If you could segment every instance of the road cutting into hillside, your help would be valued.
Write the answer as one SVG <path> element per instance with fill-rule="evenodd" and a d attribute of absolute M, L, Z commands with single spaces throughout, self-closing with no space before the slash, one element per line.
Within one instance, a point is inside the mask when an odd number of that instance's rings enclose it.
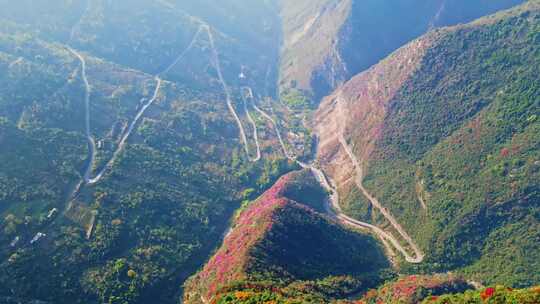
<path fill-rule="evenodd" d="M 135 117 L 130 124 L 126 132 L 122 136 L 113 155 L 110 159 L 97 175 L 93 178 L 88 180 L 86 184 L 91 185 L 98 183 L 104 175 L 108 169 L 113 167 L 114 163 L 125 147 L 128 139 L 135 127 L 145 112 L 155 101 L 158 98 L 160 89 L 162 84 L 162 79 L 155 75 L 154 79 L 156 82 L 156 84 L 152 98 L 146 103 L 145 103 L 137 113 Z"/>
<path fill-rule="evenodd" d="M 363 179 L 364 175 L 360 163 L 346 141 L 344 135 L 344 125 L 336 121 L 336 125 L 340 126 L 337 137 L 340 144 L 346 153 L 354 168 L 356 177 L 355 179 L 355 183 L 358 188 L 374 207 L 378 209 L 385 219 L 389 221 L 392 226 L 403 238 L 408 244 L 414 252 L 415 258 L 404 252 L 402 252 L 409 263 L 421 263 L 424 258 L 424 254 L 408 234 L 389 211 L 372 195 L 366 189 L 363 184 Z M 337 104 L 336 102 L 337 109 L 340 113 L 339 117 L 344 117 L 343 101 L 340 92 L 336 98 Z"/>
<path fill-rule="evenodd" d="M 250 151 L 245 130 L 239 117 L 233 105 L 230 89 L 227 85 L 224 78 L 218 51 L 215 44 L 214 37 L 209 25 L 200 20 L 200 27 L 187 47 L 162 73 L 158 73 L 154 78 L 156 85 L 151 99 L 139 110 L 127 129 L 122 136 L 118 145 L 111 158 L 94 178 L 90 178 L 95 159 L 95 142 L 90 132 L 90 87 L 86 75 L 86 63 L 83 56 L 71 49 L 70 50 L 81 61 L 83 78 L 85 85 L 85 102 L 86 114 L 85 125 L 89 149 L 89 164 L 85 171 L 84 178 L 86 184 L 91 185 L 96 184 L 112 166 L 124 148 L 130 135 L 148 108 L 158 99 L 162 81 L 159 75 L 168 73 L 185 55 L 194 45 L 202 30 L 205 30 L 208 36 L 212 54 L 212 62 L 225 95 L 227 106 L 238 126 L 245 151 L 250 161 L 255 162 L 261 158 L 256 124 L 248 109 L 247 102 L 244 97 L 244 108 L 246 115 L 254 130 L 254 136 L 257 148 L 257 155 L 254 159 L 250 157 Z M 344 214 L 340 208 L 338 192 L 326 176 L 323 171 L 310 164 L 299 161 L 296 156 L 289 153 L 275 120 L 268 114 L 261 109 L 253 102 L 254 109 L 272 123 L 285 156 L 290 160 L 295 162 L 304 169 L 309 169 L 324 189 L 329 192 L 330 196 L 326 204 L 326 212 L 333 218 L 345 225 L 355 228 L 370 231 L 379 237 L 390 256 L 396 256 L 392 246 L 401 253 L 409 263 L 420 263 L 424 256 L 413 241 L 392 216 L 376 199 L 368 193 L 361 183 L 362 175 L 361 168 L 341 133 L 339 140 L 352 162 L 357 173 L 356 184 L 362 192 L 402 236 L 409 244 L 415 253 L 416 257 L 411 257 L 392 234 L 381 229 L 371 224 L 356 220 Z"/>
<path fill-rule="evenodd" d="M 253 136 L 255 141 L 256 147 L 256 157 L 251 159 L 252 162 L 256 162 L 260 160 L 261 158 L 261 152 L 256 123 L 250 113 L 246 99 L 246 97 L 242 93 L 242 97 L 244 109 L 245 114 L 253 129 Z M 251 100 L 253 104 L 253 94 L 251 88 L 247 87 L 250 102 Z"/>
<path fill-rule="evenodd" d="M 88 143 L 88 163 L 83 176 L 84 183 L 87 185 L 93 185 L 98 183 L 103 177 L 107 171 L 113 167 L 116 160 L 123 151 L 132 132 L 148 108 L 158 99 L 163 80 L 159 77 L 168 73 L 172 68 L 178 64 L 193 47 L 204 27 L 200 26 L 188 45 L 175 59 L 166 69 L 154 76 L 156 83 L 152 97 L 139 110 L 129 125 L 126 131 L 124 131 L 116 148 L 113 155 L 95 177 L 91 177 L 92 172 L 95 165 L 96 144 L 90 129 L 90 98 L 91 88 L 86 73 L 86 62 L 84 57 L 74 49 L 68 47 L 68 50 L 78 58 L 81 63 L 82 69 L 82 78 L 85 85 L 85 130 Z"/>
<path fill-rule="evenodd" d="M 224 79 L 221 66 L 221 62 L 219 59 L 219 53 L 215 45 L 215 40 L 210 25 L 200 18 L 190 15 L 179 9 L 173 4 L 164 0 L 159 0 L 156 2 L 176 13 L 189 18 L 194 22 L 198 23 L 201 28 L 198 29 L 206 31 L 209 41 L 212 54 L 212 63 L 218 75 L 218 79 L 222 87 L 225 94 L 226 102 L 229 111 L 233 117 L 239 129 L 240 134 L 240 138 L 243 144 L 245 152 L 249 161 L 254 162 L 260 160 L 259 153 L 257 153 L 257 157 L 253 158 L 250 157 L 250 150 L 245 130 L 241 121 L 233 105 L 231 93 Z M 254 138 L 258 147 L 258 138 Z"/>
<path fill-rule="evenodd" d="M 389 256 L 392 258 L 396 256 L 394 248 L 401 253 L 407 262 L 414 263 L 419 263 L 423 261 L 424 256 L 412 241 L 409 243 L 415 252 L 416 257 L 412 257 L 392 234 L 374 225 L 364 222 L 358 220 L 348 216 L 343 212 L 339 203 L 339 194 L 332 182 L 326 176 L 322 170 L 311 164 L 307 164 L 300 161 L 295 157 L 289 154 L 282 138 L 275 120 L 267 113 L 254 104 L 254 108 L 273 125 L 281 146 L 286 157 L 290 160 L 295 162 L 304 169 L 309 169 L 323 188 L 329 193 L 329 199 L 325 206 L 325 210 L 328 215 L 343 224 L 358 229 L 365 230 L 369 230 L 379 238 L 383 244 Z M 401 228 L 397 223 L 394 219 L 394 223 Z M 374 199 L 370 194 L 368 197 Z M 387 211 L 388 216 L 392 217 Z"/>
<path fill-rule="evenodd" d="M 76 31 L 79 31 L 82 23 L 82 21 L 89 11 L 90 9 L 90 4 L 91 0 L 86 0 L 86 5 L 84 10 L 78 20 L 72 27 L 70 31 L 69 41 L 68 43 L 72 42 L 72 41 L 74 38 Z"/>
<path fill-rule="evenodd" d="M 327 178 L 323 171 L 310 164 L 303 163 L 289 153 L 282 138 L 275 120 L 267 113 L 254 104 L 254 108 L 273 125 L 283 151 L 286 157 L 297 164 L 304 169 L 310 170 L 320 184 L 329 194 L 329 198 L 326 202 L 325 206 L 325 210 L 328 215 L 342 224 L 356 229 L 369 230 L 379 237 L 389 256 L 393 259 L 396 255 L 390 243 L 408 260 L 408 255 L 406 251 L 399 243 L 394 236 L 371 224 L 359 221 L 344 214 L 339 204 L 339 196 L 338 192 L 332 184 Z"/>
<path fill-rule="evenodd" d="M 244 128 L 240 119 L 232 103 L 232 99 L 231 94 L 229 88 L 226 83 L 223 76 L 221 67 L 221 63 L 219 59 L 219 54 L 215 46 L 214 36 L 213 35 L 209 25 L 203 22 L 203 27 L 204 27 L 208 35 L 209 40 L 212 51 L 212 62 L 216 71 L 218 75 L 218 78 L 223 88 L 225 94 L 227 106 L 229 110 L 236 122 L 240 132 L 240 136 L 243 143 L 245 152 L 247 156 L 250 161 L 255 161 L 250 158 L 250 152 L 246 134 Z"/>
<path fill-rule="evenodd" d="M 159 75 L 164 75 L 168 73 L 172 68 L 178 64 L 193 47 L 195 44 L 199 36 L 203 29 L 203 28 L 202 24 L 197 30 L 194 36 L 184 51 L 182 51 L 172 63 L 163 71 L 158 74 Z"/>
<path fill-rule="evenodd" d="M 86 62 L 84 57 L 79 53 L 75 50 L 68 46 L 68 50 L 76 57 L 77 57 L 81 64 L 81 75 L 85 88 L 84 107 L 85 105 L 85 131 L 87 140 L 88 150 L 88 155 L 87 166 L 84 172 L 83 177 L 84 182 L 87 183 L 92 178 L 90 178 L 95 161 L 95 154 L 96 148 L 95 141 L 91 133 L 90 126 L 90 100 L 91 88 L 88 81 L 86 71 Z"/>
<path fill-rule="evenodd" d="M 412 239 L 401 226 L 393 216 L 386 208 L 382 206 L 378 200 L 367 191 L 363 185 L 362 181 L 363 177 L 361 167 L 358 161 L 343 137 L 341 133 L 339 139 L 340 143 L 343 147 L 347 154 L 351 160 L 355 169 L 356 173 L 355 183 L 362 193 L 370 202 L 374 207 L 378 209 L 381 213 L 390 223 L 395 230 L 402 236 L 412 249 L 414 251 L 415 257 L 413 257 L 406 253 L 403 249 L 396 246 L 399 243 L 393 244 L 405 257 L 408 262 L 413 263 L 420 263 L 424 260 L 424 255 L 423 253 Z"/>
<path fill-rule="evenodd" d="M 290 160 L 296 161 L 295 157 L 289 153 L 286 147 L 282 137 L 278 128 L 278 126 L 274 119 L 268 114 L 262 110 L 254 103 L 253 102 L 253 106 L 255 110 L 268 120 L 269 120 L 274 127 L 277 136 L 284 155 Z"/>
<path fill-rule="evenodd" d="M 93 185 L 99 182 L 106 172 L 106 171 L 112 167 L 114 163 L 125 147 L 127 140 L 135 127 L 149 106 L 157 99 L 162 81 L 158 76 L 153 77 L 156 81 L 156 86 L 152 97 L 138 112 L 126 131 L 122 136 L 111 158 L 99 172 L 95 177 L 90 177 L 95 164 L 96 145 L 90 129 L 90 100 L 91 88 L 86 73 L 86 62 L 84 57 L 74 49 L 68 47 L 68 50 L 78 58 L 81 63 L 82 68 L 81 69 L 82 78 L 85 85 L 85 131 L 88 143 L 88 163 L 83 175 L 84 184 Z"/>

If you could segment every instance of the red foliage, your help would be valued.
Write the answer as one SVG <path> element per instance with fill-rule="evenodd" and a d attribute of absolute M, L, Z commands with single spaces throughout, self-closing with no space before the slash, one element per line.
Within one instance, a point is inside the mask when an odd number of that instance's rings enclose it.
<path fill-rule="evenodd" d="M 509 156 L 510 154 L 510 150 L 507 148 L 503 148 L 502 150 L 501 148 L 500 155 L 501 157 L 505 158 Z"/>
<path fill-rule="evenodd" d="M 490 298 L 495 292 L 495 288 L 491 287 L 487 288 L 480 294 L 481 299 L 485 301 L 486 300 Z"/>
<path fill-rule="evenodd" d="M 229 283 L 243 279 L 245 274 L 245 268 L 249 259 L 249 251 L 264 235 L 271 227 L 273 223 L 273 217 L 274 211 L 286 205 L 289 201 L 283 195 L 290 180 L 290 176 L 286 175 L 276 182 L 273 187 L 267 191 L 249 207 L 241 213 L 236 222 L 236 226 L 232 231 L 225 239 L 222 246 L 208 262 L 198 276 L 197 280 L 204 283 L 206 290 L 206 296 L 210 298 L 211 296 L 216 294 L 221 287 Z"/>

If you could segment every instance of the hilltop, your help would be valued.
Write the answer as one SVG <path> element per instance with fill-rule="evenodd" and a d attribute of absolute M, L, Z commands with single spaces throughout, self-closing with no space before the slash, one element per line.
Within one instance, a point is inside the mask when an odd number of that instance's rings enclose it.
<path fill-rule="evenodd" d="M 384 257 L 381 247 L 369 237 L 343 228 L 332 220 L 315 211 L 308 206 L 321 206 L 326 198 L 326 193 L 321 190 L 309 171 L 291 173 L 280 178 L 277 183 L 256 200 L 246 206 L 237 216 L 230 231 L 226 236 L 222 245 L 200 272 L 188 281 L 183 303 L 200 303 L 200 301 L 215 303 L 228 303 L 228 298 L 243 294 L 252 301 L 279 299 L 311 300 L 322 303 L 334 298 L 341 298 L 373 286 L 390 273 L 388 261 Z M 302 201 L 311 202 L 307 206 Z"/>

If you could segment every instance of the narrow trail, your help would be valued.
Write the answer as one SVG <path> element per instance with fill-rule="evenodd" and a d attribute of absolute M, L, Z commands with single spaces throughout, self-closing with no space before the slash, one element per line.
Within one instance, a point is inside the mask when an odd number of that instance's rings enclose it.
<path fill-rule="evenodd" d="M 90 4 L 91 0 L 86 0 L 86 4 L 85 9 L 78 20 L 72 27 L 70 31 L 69 42 L 69 43 L 72 42 L 73 39 L 76 33 L 76 31 L 80 30 L 80 26 L 82 22 L 83 19 L 86 15 L 90 9 Z"/>
<path fill-rule="evenodd" d="M 154 79 L 157 83 L 152 98 L 139 110 L 126 131 L 122 136 L 118 145 L 111 158 L 99 172 L 95 177 L 91 177 L 92 172 L 95 165 L 95 160 L 96 148 L 95 141 L 91 133 L 90 126 L 90 100 L 91 88 L 88 81 L 86 73 L 86 62 L 83 56 L 72 48 L 68 47 L 68 50 L 78 58 L 81 63 L 82 68 L 81 69 L 82 78 L 85 85 L 85 130 L 88 143 L 88 163 L 83 175 L 83 180 L 86 185 L 93 185 L 99 182 L 106 172 L 106 171 L 112 167 L 114 163 L 125 147 L 128 138 L 138 122 L 150 105 L 157 99 L 162 81 L 157 75 Z"/>
<path fill-rule="evenodd" d="M 249 146 L 245 130 L 241 121 L 232 103 L 232 98 L 230 90 L 226 83 L 222 73 L 221 62 L 219 59 L 219 54 L 217 50 L 211 28 L 209 24 L 200 18 L 193 16 L 179 9 L 173 4 L 165 0 L 155 0 L 159 4 L 182 16 L 189 18 L 200 25 L 198 33 L 203 30 L 206 31 L 209 41 L 212 53 L 212 63 L 218 75 L 218 78 L 225 94 L 227 106 L 235 121 L 239 129 L 241 140 L 244 146 L 244 150 L 249 161 L 254 162 L 260 160 L 260 157 L 251 158 Z M 258 142 L 257 138 L 254 139 Z"/>
<path fill-rule="evenodd" d="M 437 11 L 433 17 L 430 21 L 428 25 L 428 31 L 429 31 L 433 30 L 436 26 L 436 23 L 439 21 L 442 14 L 446 7 L 446 0 L 443 0 Z"/>
<path fill-rule="evenodd" d="M 96 148 L 95 141 L 91 133 L 90 126 L 90 100 L 91 88 L 88 81 L 86 73 L 86 62 L 83 56 L 75 50 L 68 46 L 68 49 L 74 56 L 78 58 L 81 64 L 81 74 L 85 87 L 85 96 L 84 100 L 85 106 L 85 131 L 87 139 L 88 151 L 88 163 L 83 175 L 83 179 L 85 183 L 88 183 L 95 163 L 95 154 Z"/>
<path fill-rule="evenodd" d="M 424 199 L 422 194 L 424 186 L 424 181 L 422 180 L 416 184 L 415 191 L 416 189 L 417 198 L 422 208 L 423 208 L 426 212 L 428 208 L 426 203 Z"/>
<path fill-rule="evenodd" d="M 291 160 L 295 160 L 295 157 L 290 154 L 289 153 L 284 142 L 279 130 L 278 126 L 274 119 L 268 114 L 262 110 L 254 103 L 253 104 L 254 109 L 258 112 L 264 117 L 271 122 L 274 127 L 277 136 L 281 147 L 283 152 L 286 157 L 287 158 Z"/>
<path fill-rule="evenodd" d="M 344 135 L 344 127 L 342 123 L 337 122 L 337 125 L 341 126 L 337 136 L 339 142 L 351 161 L 356 173 L 355 183 L 358 188 L 374 207 L 378 209 L 385 218 L 389 221 L 392 226 L 403 238 L 407 242 L 414 252 L 415 257 L 411 256 L 399 247 L 392 241 L 395 247 L 404 255 L 406 260 L 411 263 L 421 263 L 423 260 L 425 255 L 419 248 L 406 231 L 402 227 L 394 217 L 374 196 L 370 194 L 364 186 L 363 183 L 364 174 L 360 163 L 346 141 Z M 345 111 L 343 107 L 344 102 L 340 92 L 336 99 L 339 113 L 338 117 L 345 117 Z"/>
<path fill-rule="evenodd" d="M 114 163 L 125 147 L 127 140 L 131 134 L 137 124 L 149 106 L 150 107 L 155 101 L 159 95 L 159 91 L 161 87 L 162 83 L 162 79 L 155 75 L 156 86 L 152 98 L 145 104 L 141 108 L 137 113 L 135 117 L 130 124 L 127 130 L 123 135 L 118 145 L 116 150 L 114 151 L 113 155 L 110 159 L 97 175 L 93 178 L 87 180 L 87 185 L 93 185 L 99 182 L 104 175 L 107 171 L 109 169 L 113 167 Z"/>
<path fill-rule="evenodd" d="M 226 98 L 227 107 L 234 118 L 236 122 L 240 132 L 240 136 L 242 141 L 244 145 L 244 149 L 247 156 L 250 161 L 254 161 L 250 157 L 250 152 L 246 134 L 244 128 L 240 119 L 232 103 L 232 99 L 231 94 L 229 88 L 226 83 L 223 76 L 221 67 L 221 63 L 219 59 L 219 54 L 215 46 L 214 37 L 208 24 L 203 23 L 202 25 L 206 30 L 212 51 L 212 62 L 216 71 L 218 75 L 218 78 L 223 88 Z"/>
<path fill-rule="evenodd" d="M 183 59 L 188 52 L 192 49 L 196 42 L 199 36 L 203 29 L 203 26 L 200 26 L 192 39 L 184 51 L 182 51 L 172 63 L 164 70 L 157 75 L 164 75 L 166 74 Z"/>
<path fill-rule="evenodd" d="M 146 111 L 156 100 L 159 95 L 163 80 L 159 77 L 168 73 L 173 67 L 177 65 L 194 46 L 203 28 L 201 25 L 188 45 L 175 59 L 166 69 L 154 76 L 156 84 L 153 94 L 150 100 L 141 107 L 127 128 L 123 133 L 119 142 L 112 156 L 95 177 L 91 177 L 92 172 L 95 165 L 96 144 L 90 129 L 90 97 L 91 89 L 86 74 L 86 61 L 82 55 L 70 47 L 68 47 L 69 51 L 77 57 L 81 63 L 82 69 L 82 76 L 85 87 L 85 130 L 87 138 L 89 155 L 88 159 L 88 163 L 83 176 L 83 180 L 86 185 L 93 185 L 98 183 L 103 177 L 108 170 L 112 168 L 116 160 L 123 151 L 132 132 Z"/>
<path fill-rule="evenodd" d="M 251 159 L 252 162 L 256 162 L 260 160 L 261 158 L 261 150 L 258 135 L 257 127 L 255 122 L 249 111 L 246 99 L 244 95 L 242 93 L 243 104 L 245 113 L 247 118 L 251 125 L 253 129 L 253 136 L 255 141 L 256 147 L 256 157 Z M 253 94 L 251 88 L 247 88 L 249 93 L 249 99 L 253 104 Z"/>

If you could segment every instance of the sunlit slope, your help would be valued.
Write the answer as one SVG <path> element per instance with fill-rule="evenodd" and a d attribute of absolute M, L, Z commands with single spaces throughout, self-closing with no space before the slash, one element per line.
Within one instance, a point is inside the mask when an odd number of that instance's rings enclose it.
<path fill-rule="evenodd" d="M 326 194 L 308 170 L 288 174 L 279 179 L 267 192 L 241 210 L 236 217 L 232 229 L 226 236 L 222 245 L 203 268 L 187 282 L 183 303 L 225 303 L 229 300 L 246 301 L 251 297 L 252 301 L 289 300 L 299 302 L 327 303 L 331 298 L 344 298 L 349 295 L 363 290 L 379 282 L 390 274 L 389 265 L 380 246 L 369 236 L 345 229 L 334 221 L 314 211 L 309 206 L 323 206 Z"/>
<path fill-rule="evenodd" d="M 426 253 L 426 264 L 410 268 L 425 271 L 461 270 L 480 280 L 525 286 L 538 281 L 537 271 L 523 271 L 519 269 L 538 269 L 538 188 L 539 170 L 538 137 L 539 93 L 538 88 L 539 50 L 539 1 L 531 1 L 521 7 L 480 19 L 470 24 L 434 31 L 407 45 L 367 71 L 355 77 L 322 103 L 317 116 L 317 128 L 320 136 L 319 157 L 327 171 L 337 180 L 344 199 L 341 205 L 352 215 L 393 229 L 350 180 L 350 176 L 359 176 L 347 163 L 352 164 L 337 136 L 342 135 L 360 163 L 364 187 L 388 209 Z"/>
<path fill-rule="evenodd" d="M 238 131 L 223 99 L 223 90 L 217 81 L 211 80 L 206 91 L 188 83 L 169 81 L 164 74 L 160 87 L 154 75 L 115 63 L 81 50 L 76 51 L 84 60 L 86 66 L 63 42 L 48 42 L 35 33 L 23 31 L 24 26 L 11 23 L 0 36 L 0 117 L 0 168 L 1 192 L 0 196 L 1 232 L 0 296 L 19 301 L 40 300 L 57 303 L 99 303 L 118 300 L 139 304 L 158 297 L 162 303 L 174 303 L 180 295 L 182 282 L 203 263 L 213 247 L 218 245 L 228 219 L 246 187 L 256 192 L 288 168 L 286 163 L 267 153 L 266 159 L 258 164 L 248 164 L 238 138 Z M 90 161 L 85 124 L 87 112 L 85 102 L 86 89 L 83 74 L 89 83 L 89 100 L 88 109 L 90 134 L 95 144 L 95 158 L 89 171 L 93 177 L 118 153 L 99 181 L 91 185 L 84 185 L 83 175 Z M 119 144 L 132 124 L 133 128 L 122 150 Z M 209 79 L 215 79 L 211 72 L 197 74 Z M 200 59 L 211 63 L 211 57 L 200 53 Z M 154 102 L 143 112 L 144 106 L 154 97 Z M 203 36 L 200 43 L 209 45 L 208 38 Z"/>
<path fill-rule="evenodd" d="M 426 0 L 413 1 L 409 0 L 389 1 L 372 0 L 366 1 L 344 0 L 327 0 L 311 1 L 283 0 L 281 6 L 281 15 L 283 22 L 283 43 L 281 51 L 280 79 L 279 86 L 281 92 L 286 93 L 291 90 L 298 90 L 316 102 L 356 74 L 363 71 L 379 61 L 401 46 L 431 29 L 442 26 L 468 22 L 474 19 L 523 2 L 519 0 L 498 0 L 494 1 L 478 0 L 471 1 L 453 0 L 442 0 L 438 1 Z"/>

